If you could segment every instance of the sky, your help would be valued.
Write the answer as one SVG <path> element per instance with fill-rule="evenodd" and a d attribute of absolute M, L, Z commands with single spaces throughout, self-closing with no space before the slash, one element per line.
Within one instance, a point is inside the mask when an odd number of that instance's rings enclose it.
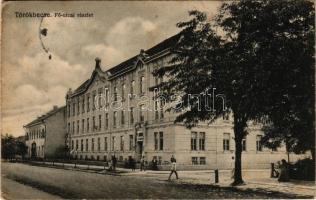
<path fill-rule="evenodd" d="M 139 53 L 141 49 L 147 49 L 181 31 L 176 26 L 177 22 L 189 20 L 188 11 L 196 9 L 207 12 L 210 19 L 214 16 L 222 2 L 212 1 L 124 1 L 103 1 L 87 2 L 83 1 L 53 2 L 45 2 L 35 1 L 33 2 L 10 2 L 3 5 L 2 18 L 1 77 L 1 134 L 9 133 L 15 136 L 24 135 L 23 126 L 37 117 L 52 109 L 54 105 L 61 106 L 65 105 L 65 94 L 69 88 L 74 89 L 90 77 L 95 65 L 95 58 L 98 57 L 102 60 L 101 65 L 104 71 Z M 30 12 L 63 13 L 92 13 L 94 17 L 84 18 L 54 17 L 44 18 L 41 27 L 48 29 L 48 34 L 43 38 L 43 42 L 53 56 L 51 60 L 42 48 L 39 36 L 39 29 L 41 18 L 24 17 L 19 19 L 14 12 Z"/>

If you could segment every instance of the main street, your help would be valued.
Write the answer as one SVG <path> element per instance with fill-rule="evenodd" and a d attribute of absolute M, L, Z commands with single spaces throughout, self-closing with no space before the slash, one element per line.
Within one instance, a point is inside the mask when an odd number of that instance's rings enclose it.
<path fill-rule="evenodd" d="M 9 185 L 7 179 L 22 183 L 35 189 L 60 198 L 127 198 L 184 198 L 188 199 L 207 198 L 284 198 L 289 197 L 285 194 L 265 193 L 260 192 L 244 191 L 236 189 L 222 188 L 209 185 L 201 185 L 183 184 L 177 181 L 168 181 L 160 178 L 140 176 L 135 175 L 121 176 L 109 175 L 87 172 L 52 168 L 35 166 L 17 163 L 2 163 L 2 176 L 2 190 Z M 9 193 L 15 191 L 11 189 L 6 196 L 13 196 Z"/>

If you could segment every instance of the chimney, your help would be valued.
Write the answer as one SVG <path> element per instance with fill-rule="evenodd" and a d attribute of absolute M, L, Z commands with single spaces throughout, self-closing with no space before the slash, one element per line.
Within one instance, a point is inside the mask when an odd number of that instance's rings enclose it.
<path fill-rule="evenodd" d="M 57 104 L 56 106 L 55 104 L 53 107 L 53 110 L 57 110 L 58 108 Z"/>
<path fill-rule="evenodd" d="M 95 59 L 96 65 L 95 63 L 95 68 L 100 68 L 101 59 L 97 57 Z"/>

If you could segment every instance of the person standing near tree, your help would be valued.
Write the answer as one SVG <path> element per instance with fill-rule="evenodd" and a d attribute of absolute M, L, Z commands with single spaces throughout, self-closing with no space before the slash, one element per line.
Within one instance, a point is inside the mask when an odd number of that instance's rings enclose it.
<path fill-rule="evenodd" d="M 175 173 L 176 177 L 176 179 L 180 179 L 178 177 L 176 166 L 176 160 L 174 156 L 173 154 L 170 160 L 171 162 L 171 171 L 168 179 L 170 182 L 172 174 Z"/>

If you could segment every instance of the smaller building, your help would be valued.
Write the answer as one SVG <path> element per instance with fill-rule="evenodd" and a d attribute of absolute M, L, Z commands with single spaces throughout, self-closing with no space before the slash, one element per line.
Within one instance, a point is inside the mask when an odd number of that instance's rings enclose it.
<path fill-rule="evenodd" d="M 25 141 L 27 148 L 27 157 L 35 159 L 36 158 L 54 158 L 63 156 L 66 152 L 65 140 L 66 136 L 65 115 L 65 106 L 59 108 L 55 105 L 52 110 L 41 116 L 24 126 L 25 132 Z"/>

